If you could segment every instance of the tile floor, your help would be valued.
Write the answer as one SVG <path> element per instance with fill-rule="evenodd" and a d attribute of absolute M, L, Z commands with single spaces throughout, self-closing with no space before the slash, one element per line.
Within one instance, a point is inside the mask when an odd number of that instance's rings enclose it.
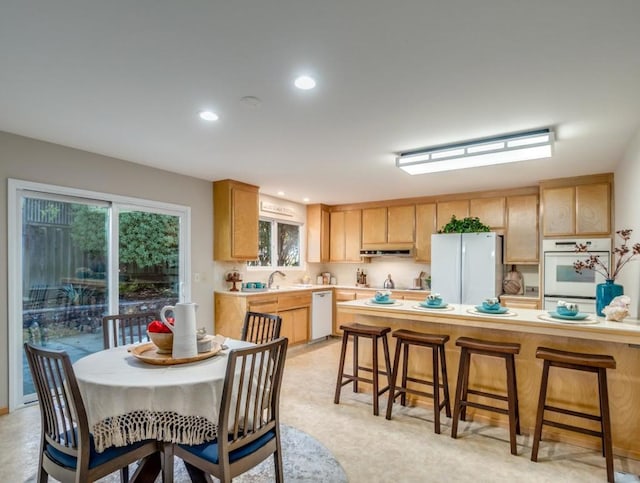
<path fill-rule="evenodd" d="M 606 480 L 604 459 L 599 452 L 565 444 L 542 442 L 538 464 L 530 461 L 531 437 L 524 435 L 519 437 L 518 456 L 510 456 L 507 430 L 476 423 L 461 423 L 457 440 L 450 438 L 450 418 L 443 418 L 442 435 L 433 434 L 432 411 L 422 408 L 394 408 L 392 421 L 385 420 L 386 398 L 381 398 L 381 416 L 372 416 L 370 394 L 353 394 L 345 385 L 339 406 L 333 403 L 339 347 L 336 339 L 300 348 L 292 348 L 286 364 L 281 403 L 281 420 L 312 435 L 332 451 L 345 470 L 350 482 L 519 482 L 598 482 Z M 39 431 L 39 413 L 37 407 L 28 407 L 0 418 L 0 467 L 3 475 L 0 481 L 13 483 L 24 482 L 36 473 Z M 640 481 L 640 461 L 615 457 L 616 482 Z"/>

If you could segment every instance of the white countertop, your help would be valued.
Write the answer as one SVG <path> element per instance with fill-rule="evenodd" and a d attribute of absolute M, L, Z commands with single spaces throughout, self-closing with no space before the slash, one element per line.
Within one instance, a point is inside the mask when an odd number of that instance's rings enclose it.
<path fill-rule="evenodd" d="M 636 345 L 640 348 L 640 321 L 636 319 L 626 319 L 622 322 L 607 321 L 603 318 L 590 314 L 591 321 L 584 322 L 549 319 L 547 311 L 517 308 L 510 308 L 506 315 L 490 314 L 482 314 L 475 312 L 473 305 L 464 305 L 450 304 L 450 309 L 429 309 L 420 307 L 416 301 L 398 300 L 392 305 L 371 305 L 370 300 L 355 300 L 337 303 L 337 310 L 341 312 L 399 319 L 405 319 L 474 327 L 481 327 L 527 333 L 533 333 L 621 343 Z"/>
<path fill-rule="evenodd" d="M 218 293 L 239 296 L 247 296 L 269 294 L 276 294 L 285 292 L 304 291 L 309 290 L 316 291 L 336 289 L 355 290 L 369 290 L 373 291 L 385 289 L 373 287 L 360 287 L 345 285 L 332 285 L 314 284 L 306 285 L 298 284 L 300 285 L 282 286 L 276 289 L 257 291 L 244 291 L 240 290 L 235 292 L 229 290 L 219 291 L 215 291 Z M 392 292 L 424 293 L 426 297 L 430 290 L 419 290 L 407 288 L 405 289 L 392 289 Z"/>

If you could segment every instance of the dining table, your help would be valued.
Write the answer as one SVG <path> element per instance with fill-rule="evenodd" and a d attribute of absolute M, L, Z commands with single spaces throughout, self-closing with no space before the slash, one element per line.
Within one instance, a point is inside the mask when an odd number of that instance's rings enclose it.
<path fill-rule="evenodd" d="M 154 439 L 162 443 L 199 444 L 216 439 L 219 409 L 230 350 L 254 345 L 248 342 L 226 338 L 221 350 L 214 355 L 193 362 L 183 363 L 151 363 L 137 351 L 135 345 L 119 346 L 94 353 L 80 359 L 73 364 L 75 374 L 86 410 L 90 431 L 93 435 L 96 451 L 101 452 L 112 446 L 123 446 L 143 440 Z M 140 482 L 153 481 L 160 469 L 160 459 L 158 455 L 141 464 L 132 481 Z"/>

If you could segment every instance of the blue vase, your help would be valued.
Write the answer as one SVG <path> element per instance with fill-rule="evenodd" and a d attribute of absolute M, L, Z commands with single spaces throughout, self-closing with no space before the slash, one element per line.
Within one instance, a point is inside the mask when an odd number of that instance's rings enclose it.
<path fill-rule="evenodd" d="M 607 279 L 605 283 L 601 283 L 596 286 L 596 308 L 598 317 L 604 315 L 602 311 L 605 307 L 609 305 L 613 298 L 617 296 L 623 295 L 623 286 L 613 282 L 615 280 Z"/>

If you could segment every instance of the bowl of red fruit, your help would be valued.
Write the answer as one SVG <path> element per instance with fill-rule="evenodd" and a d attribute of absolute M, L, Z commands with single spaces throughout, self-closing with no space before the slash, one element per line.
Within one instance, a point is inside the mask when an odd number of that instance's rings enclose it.
<path fill-rule="evenodd" d="M 173 333 L 162 321 L 154 320 L 147 326 L 147 333 L 150 340 L 156 345 L 158 354 L 171 354 L 173 345 Z M 171 318 L 166 319 L 171 323 L 174 320 Z"/>

